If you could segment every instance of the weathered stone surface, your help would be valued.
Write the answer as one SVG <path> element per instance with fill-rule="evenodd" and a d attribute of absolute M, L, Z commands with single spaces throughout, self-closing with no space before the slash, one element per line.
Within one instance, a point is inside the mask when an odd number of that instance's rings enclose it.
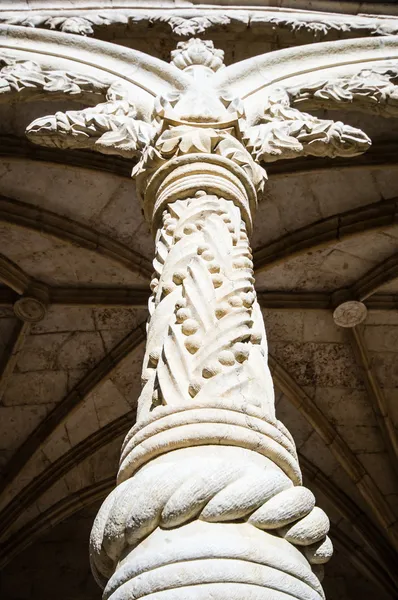
<path fill-rule="evenodd" d="M 322 387 L 344 387 L 361 389 L 363 385 L 358 368 L 349 347 L 345 344 L 330 343 L 320 344 L 309 342 L 303 344 L 293 343 L 278 343 L 270 345 L 272 352 L 280 362 L 285 365 L 300 385 L 314 385 Z"/>

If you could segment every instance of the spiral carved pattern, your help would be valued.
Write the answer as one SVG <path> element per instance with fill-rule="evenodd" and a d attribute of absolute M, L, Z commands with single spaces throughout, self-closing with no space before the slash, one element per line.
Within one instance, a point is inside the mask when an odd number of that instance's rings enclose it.
<path fill-rule="evenodd" d="M 268 366 L 265 331 L 254 288 L 252 258 L 245 226 L 238 208 L 230 201 L 200 192 L 195 197 L 171 203 L 163 214 L 163 223 L 157 235 L 147 348 L 143 368 L 143 384 L 137 423 L 126 437 L 122 451 L 117 486 L 100 509 L 91 534 L 91 557 L 94 573 L 105 588 L 104 599 L 119 600 L 140 598 L 165 600 L 192 599 L 291 599 L 318 600 L 324 596 L 318 578 L 332 553 L 327 515 L 315 505 L 314 495 L 303 486 L 294 442 L 285 427 L 275 418 L 273 388 Z"/>
<path fill-rule="evenodd" d="M 163 225 L 158 234 L 156 243 L 155 272 L 151 284 L 153 295 L 150 301 L 151 318 L 148 329 L 147 353 L 144 360 L 143 379 L 146 384 L 140 400 L 140 414 L 147 414 L 155 405 L 186 404 L 193 398 L 205 398 L 209 401 L 221 398 L 228 400 L 239 394 L 252 404 L 261 407 L 265 415 L 274 416 L 274 401 L 272 384 L 267 363 L 267 350 L 265 333 L 254 287 L 252 256 L 244 223 L 239 210 L 232 202 L 199 192 L 196 198 L 174 202 L 163 215 Z"/>

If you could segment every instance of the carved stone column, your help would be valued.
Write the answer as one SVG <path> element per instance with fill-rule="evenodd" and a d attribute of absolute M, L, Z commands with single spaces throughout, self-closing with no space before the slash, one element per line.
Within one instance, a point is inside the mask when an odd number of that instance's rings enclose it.
<path fill-rule="evenodd" d="M 104 600 L 154 599 L 159 600 L 280 600 L 293 598 L 315 600 L 324 597 L 319 579 L 322 567 L 332 553 L 327 515 L 315 505 L 314 495 L 303 486 L 294 441 L 284 426 L 276 419 L 272 381 L 267 364 L 267 344 L 263 320 L 256 297 L 249 239 L 256 207 L 256 195 L 266 176 L 241 143 L 238 112 L 233 102 L 229 120 L 212 122 L 192 99 L 192 118 L 177 118 L 172 111 L 177 99 L 160 99 L 156 115 L 161 127 L 157 140 L 146 149 L 135 172 L 146 216 L 157 235 L 146 353 L 143 368 L 143 389 L 139 401 L 137 422 L 126 437 L 122 451 L 117 486 L 104 503 L 96 519 L 91 536 L 91 564 L 99 584 L 105 585 Z M 186 46 L 173 59 L 182 70 L 197 67 L 195 76 L 204 77 L 218 66 L 215 52 L 187 53 Z"/>

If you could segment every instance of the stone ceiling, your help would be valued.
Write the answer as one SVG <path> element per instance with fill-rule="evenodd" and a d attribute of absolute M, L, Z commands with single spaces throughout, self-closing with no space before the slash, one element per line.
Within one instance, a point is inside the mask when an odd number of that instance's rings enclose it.
<path fill-rule="evenodd" d="M 7 600 L 31 598 L 69 600 L 100 599 L 100 593 L 91 576 L 88 563 L 88 534 L 98 506 L 114 484 L 121 441 L 134 420 L 140 385 L 153 243 L 131 180 L 132 161 L 81 151 L 49 150 L 33 146 L 23 136 L 24 127 L 44 110 L 40 103 L 15 103 L 0 106 L 0 455 L 1 466 L 0 531 L 1 597 Z M 397 598 L 398 499 L 397 458 L 398 386 L 398 126 L 395 120 L 342 111 L 336 118 L 362 128 L 374 141 L 368 153 L 354 159 L 301 159 L 268 165 L 269 180 L 256 217 L 253 243 L 257 288 L 267 328 L 277 403 L 277 415 L 291 431 L 299 451 L 305 482 L 331 519 L 336 555 L 326 569 L 324 584 L 327 599 Z M 234 24 L 213 24 L 205 34 L 226 50 L 229 62 L 284 46 L 317 41 L 311 33 L 275 27 L 267 33 Z M 129 29 L 116 24 L 109 28 L 97 26 L 98 37 L 165 58 L 180 36 L 159 21 Z M 343 289 L 368 307 L 367 319 L 355 328 L 341 328 L 333 322 L 334 293 Z M 48 305 L 43 319 L 31 325 L 16 316 L 18 298 L 30 286 L 38 286 Z M 63 107 L 55 101 L 46 103 L 46 114 Z M 17 7 L 4 2 L 0 12 Z M 325 40 L 338 35 L 328 31 Z"/>

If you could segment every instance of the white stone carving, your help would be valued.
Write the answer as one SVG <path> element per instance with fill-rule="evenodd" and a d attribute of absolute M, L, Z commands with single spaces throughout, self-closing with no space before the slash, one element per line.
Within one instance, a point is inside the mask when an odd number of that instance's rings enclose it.
<path fill-rule="evenodd" d="M 105 98 L 111 82 L 75 73 L 52 69 L 44 67 L 32 61 L 19 60 L 4 56 L 0 56 L 0 100 L 10 100 L 8 94 L 15 94 L 22 99 L 34 100 L 39 97 L 43 99 L 50 99 L 67 96 L 73 99 L 83 100 L 91 104 Z"/>
<path fill-rule="evenodd" d="M 203 41 L 196 38 L 192 38 L 186 42 L 178 42 L 176 50 L 172 51 L 171 56 L 171 62 L 179 69 L 184 70 L 192 66 L 204 66 L 215 72 L 224 67 L 224 51 L 217 49 L 215 49 L 212 41 Z"/>
<path fill-rule="evenodd" d="M 157 236 L 149 311 L 148 336 L 142 374 L 143 388 L 138 404 L 137 423 L 126 437 L 122 451 L 117 486 L 104 503 L 96 519 L 91 536 L 91 563 L 98 582 L 105 586 L 104 600 L 163 596 L 164 600 L 180 599 L 285 598 L 295 597 L 319 600 L 324 597 L 318 574 L 332 553 L 327 515 L 315 505 L 313 494 L 303 486 L 294 442 L 284 426 L 276 419 L 273 386 L 267 362 L 267 342 L 261 311 L 257 303 L 249 238 L 258 194 L 266 175 L 241 142 L 238 113 L 227 113 L 229 121 L 209 121 L 218 111 L 205 114 L 193 104 L 193 113 L 201 115 L 199 119 L 177 120 L 185 100 L 179 96 L 160 102 L 156 113 L 163 131 L 145 148 L 134 171 L 146 216 Z M 181 45 L 173 55 L 173 63 L 206 88 L 214 74 L 222 65 L 222 55 L 215 52 L 212 45 L 195 40 Z"/>
<path fill-rule="evenodd" d="M 273 414 L 273 398 L 269 372 L 262 357 L 266 350 L 260 348 L 262 336 L 259 331 L 253 333 L 253 320 L 251 316 L 255 299 L 251 256 L 245 226 L 241 221 L 240 211 L 233 203 L 199 191 L 195 198 L 175 201 L 163 215 L 163 226 L 159 231 L 155 262 L 155 276 L 152 282 L 154 297 L 151 308 L 153 313 L 148 331 L 147 355 L 145 361 L 144 378 L 151 382 L 147 389 L 140 409 L 149 414 L 153 402 L 167 405 L 188 402 L 194 397 L 200 402 L 201 398 L 216 402 L 220 395 L 227 401 L 236 395 L 236 389 L 253 404 L 262 408 L 265 414 Z M 175 315 L 170 315 L 166 329 L 159 333 L 159 325 L 170 301 L 167 297 L 174 291 Z M 183 361 L 175 363 L 173 356 L 185 356 Z M 164 345 L 169 327 L 173 333 Z M 172 374 L 173 366 L 180 368 Z M 267 399 L 267 389 L 271 395 Z"/>
<path fill-rule="evenodd" d="M 318 600 L 324 596 L 318 579 L 311 571 L 309 564 L 320 565 L 329 559 L 333 550 L 328 536 L 329 522 L 323 511 L 315 506 L 313 494 L 303 486 L 293 438 L 275 417 L 272 382 L 267 365 L 267 342 L 261 312 L 256 299 L 247 227 L 239 207 L 232 201 L 198 190 L 193 197 L 155 206 L 154 218 L 161 212 L 161 225 L 157 234 L 147 347 L 143 370 L 144 387 L 139 402 L 138 422 L 124 440 L 117 487 L 104 503 L 94 525 L 91 538 L 91 562 L 98 581 L 105 585 L 104 598 L 113 600 L 161 593 L 165 599 L 183 598 L 204 599 L 213 594 L 217 599 L 248 598 L 298 597 Z M 190 163 L 186 179 L 195 178 L 195 163 Z M 174 185 L 166 177 L 157 189 Z M 217 171 L 228 168 L 215 162 Z M 260 588 L 253 596 L 253 586 Z M 118 568 L 121 555 L 124 563 Z"/>
<path fill-rule="evenodd" d="M 385 116 L 398 116 L 398 67 L 396 63 L 387 64 L 361 70 L 353 75 L 325 79 L 287 90 L 292 106 L 302 108 L 341 108 L 342 106 L 346 109 L 351 107 L 355 110 L 362 110 Z"/>
<path fill-rule="evenodd" d="M 266 27 L 266 25 L 271 25 L 279 31 L 285 29 L 296 35 L 304 34 L 306 37 L 310 37 L 319 41 L 328 36 L 332 38 L 337 35 L 340 39 L 353 37 L 379 35 L 381 36 L 392 35 L 396 35 L 398 31 L 398 19 L 393 17 L 389 18 L 379 18 L 373 15 L 353 15 L 314 13 L 307 11 L 293 11 L 286 12 L 280 11 L 273 14 L 267 14 L 253 15 L 250 20 L 252 28 Z"/>
<path fill-rule="evenodd" d="M 228 26 L 229 31 L 246 29 L 257 34 L 271 34 L 275 28 L 280 36 L 285 31 L 289 34 L 301 35 L 304 41 L 319 40 L 327 36 L 331 39 L 338 39 L 365 36 L 385 36 L 398 34 L 398 19 L 393 17 L 379 17 L 375 15 L 352 15 L 294 10 L 285 11 L 268 9 L 252 11 L 241 9 L 232 11 L 227 16 L 223 10 L 203 8 L 199 10 L 195 7 L 183 9 L 175 8 L 169 16 L 165 11 L 142 9 L 85 10 L 76 8 L 66 11 L 56 10 L 54 16 L 48 11 L 9 11 L 0 13 L 0 23 L 22 26 L 48 29 L 86 36 L 95 36 L 106 28 L 119 27 L 123 26 L 128 30 L 132 28 L 166 24 L 173 34 L 186 37 L 210 32 L 215 28 Z"/>
<path fill-rule="evenodd" d="M 105 154 L 117 154 L 131 159 L 150 142 L 157 130 L 154 126 L 136 118 L 137 112 L 125 91 L 118 83 L 109 87 L 106 96 L 107 101 L 96 106 L 79 111 L 58 112 L 54 115 L 40 118 L 34 121 L 26 130 L 27 137 L 34 142 L 42 145 L 60 148 L 84 148 L 93 149 Z"/>
<path fill-rule="evenodd" d="M 209 84 L 212 75 L 224 67 L 222 51 L 215 49 L 213 43 L 193 38 L 187 42 L 181 42 L 172 54 L 172 64 L 195 81 L 193 87 L 184 92 L 176 92 L 157 99 L 151 124 L 136 119 L 136 110 L 128 95 L 119 84 L 111 86 L 106 94 L 107 102 L 81 111 L 71 111 L 37 119 L 27 129 L 27 136 L 36 143 L 63 148 L 89 148 L 105 153 L 134 157 L 143 149 L 146 163 L 151 156 L 152 163 L 157 167 L 156 159 L 161 144 L 161 151 L 168 159 L 174 152 L 176 143 L 183 152 L 214 152 L 215 146 L 210 139 L 217 141 L 219 134 L 216 129 L 198 130 L 180 126 L 163 133 L 153 149 L 152 143 L 157 133 L 171 120 L 213 124 L 230 120 L 233 127 L 242 130 L 243 140 L 255 160 L 267 162 L 306 155 L 325 156 L 353 156 L 365 152 L 372 142 L 363 131 L 340 122 L 320 119 L 291 107 L 289 93 L 282 88 L 274 90 L 269 94 L 263 113 L 252 126 L 246 126 L 243 103 L 238 99 L 229 96 L 227 90 L 217 95 Z M 218 148 L 226 147 L 225 143 Z"/>
<path fill-rule="evenodd" d="M 30 282 L 26 291 L 20 298 L 15 301 L 13 308 L 15 314 L 18 318 L 27 323 L 35 323 L 41 321 L 46 315 L 49 302 L 49 296 L 48 289 L 44 284 L 37 282 Z"/>
<path fill-rule="evenodd" d="M 338 326 L 348 328 L 354 327 L 362 323 L 366 319 L 367 315 L 367 309 L 364 303 L 358 301 L 350 300 L 343 303 L 336 307 L 333 313 L 333 317 L 334 321 Z"/>
<path fill-rule="evenodd" d="M 268 101 L 263 114 L 259 119 L 259 124 L 252 126 L 245 131 L 245 142 L 257 161 L 271 162 L 281 159 L 288 159 L 306 155 L 335 157 L 340 156 L 353 156 L 365 152 L 371 144 L 371 140 L 365 133 L 358 129 L 342 123 L 318 118 L 291 107 L 289 97 L 286 91 L 282 89 L 276 89 L 268 97 Z"/>
<path fill-rule="evenodd" d="M 229 26 L 237 20 L 243 24 L 245 20 L 247 23 L 249 18 L 242 15 L 237 15 L 237 19 L 216 11 L 215 12 L 202 15 L 192 16 L 165 15 L 162 17 L 158 15 L 151 17 L 151 23 L 164 22 L 168 24 L 175 35 L 186 37 L 196 36 L 202 34 L 215 27 L 224 27 Z"/>

